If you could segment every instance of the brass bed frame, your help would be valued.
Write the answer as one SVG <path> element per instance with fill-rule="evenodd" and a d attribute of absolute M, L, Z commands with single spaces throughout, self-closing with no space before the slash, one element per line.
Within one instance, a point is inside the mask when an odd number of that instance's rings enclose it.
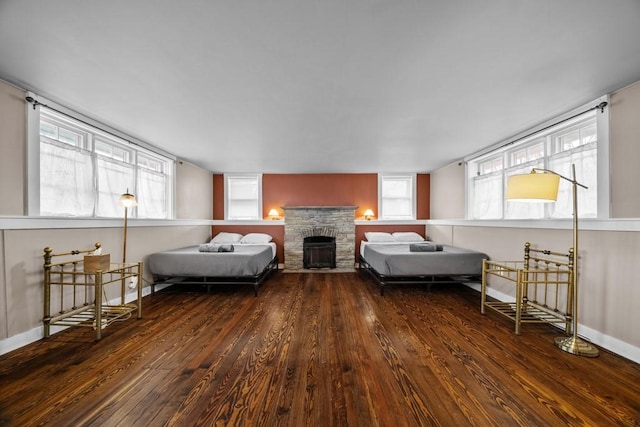
<path fill-rule="evenodd" d="M 526 242 L 524 246 L 524 256 L 523 261 L 496 261 L 484 260 L 483 265 L 481 296 L 481 313 L 486 315 L 486 308 L 490 308 L 515 322 L 515 333 L 520 335 L 522 323 L 540 323 L 563 324 L 567 334 L 571 333 L 573 290 L 573 275 L 575 274 L 574 253 L 573 247 L 566 253 L 531 248 L 531 243 Z M 496 282 L 512 282 L 515 286 L 515 302 L 487 301 L 487 287 L 489 276 L 496 278 Z"/>
<path fill-rule="evenodd" d="M 102 329 L 116 321 L 128 319 L 135 311 L 139 320 L 142 316 L 142 263 L 107 263 L 103 269 L 89 270 L 85 264 L 85 258 L 76 255 L 91 254 L 102 246 L 96 242 L 93 248 L 85 250 L 74 250 L 67 252 L 54 253 L 51 247 L 44 247 L 44 314 L 43 321 L 45 339 L 50 336 L 52 326 L 79 326 L 95 328 L 95 339 L 100 340 L 102 336 Z M 120 283 L 120 304 L 110 304 L 106 301 L 105 286 L 113 283 Z M 125 303 L 126 289 L 126 281 L 137 280 L 137 298 L 129 303 Z M 54 257 L 64 257 L 63 261 L 53 262 Z M 52 304 L 55 299 L 57 306 L 52 314 Z"/>

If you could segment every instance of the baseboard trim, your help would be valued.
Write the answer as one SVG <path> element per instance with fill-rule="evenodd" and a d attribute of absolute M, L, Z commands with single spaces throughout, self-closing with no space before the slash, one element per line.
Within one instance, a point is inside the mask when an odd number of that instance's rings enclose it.
<path fill-rule="evenodd" d="M 2 340 L 0 340 L 0 355 L 3 355 L 44 338 L 44 330 L 43 326 L 40 326 Z M 136 299 L 136 295 L 135 292 L 128 292 L 124 300 L 128 303 Z M 51 326 L 51 336 L 69 327 Z M 142 288 L 142 297 L 152 294 L 150 286 Z M 160 284 L 156 286 L 156 291 L 169 287 L 172 284 Z M 117 298 L 108 302 L 110 304 L 119 304 L 121 299 Z M 144 306 L 143 308 L 143 316 L 144 314 Z"/>
<path fill-rule="evenodd" d="M 640 363 L 640 348 L 618 339 L 610 336 L 581 324 L 579 324 L 578 329 L 579 335 L 592 343 L 597 345 L 609 351 L 632 361 L 636 363 Z M 495 290 L 487 286 L 487 295 L 500 301 L 505 302 L 514 302 L 515 298 L 511 296 Z M 472 283 L 465 285 L 481 293 L 481 284 Z"/>

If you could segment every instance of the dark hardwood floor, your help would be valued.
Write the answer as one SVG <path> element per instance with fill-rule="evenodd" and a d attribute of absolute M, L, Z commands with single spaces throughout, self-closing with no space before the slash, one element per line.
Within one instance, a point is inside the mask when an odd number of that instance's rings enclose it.
<path fill-rule="evenodd" d="M 54 425 L 59 426 L 156 426 L 163 425 L 306 426 L 640 426 L 640 365 L 604 351 L 594 360 L 567 354 L 553 346 L 556 330 L 547 326 L 525 325 L 521 336 L 514 335 L 512 323 L 494 313 L 480 315 L 480 294 L 461 285 L 389 287 L 382 298 L 371 280 L 357 273 L 331 274 L 277 273 L 262 286 L 256 298 L 250 286 L 222 286 L 209 293 L 193 287 L 173 287 L 144 298 L 143 320 L 131 319 L 106 328 L 101 341 L 93 341 L 93 330 L 82 328 L 70 329 L 0 357 L 0 426 Z"/>

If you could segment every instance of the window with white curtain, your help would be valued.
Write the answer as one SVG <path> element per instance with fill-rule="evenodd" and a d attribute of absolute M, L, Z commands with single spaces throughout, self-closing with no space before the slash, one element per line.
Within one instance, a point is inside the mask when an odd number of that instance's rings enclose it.
<path fill-rule="evenodd" d="M 40 161 L 40 215 L 48 216 L 101 217 L 121 217 L 123 208 L 118 204 L 119 196 L 128 190 L 136 196 L 138 206 L 130 210 L 130 217 L 169 219 L 171 215 L 173 160 L 130 143 L 93 126 L 47 108 L 41 107 L 39 123 L 40 141 L 39 157 Z"/>
<path fill-rule="evenodd" d="M 247 174 L 237 175 L 225 174 L 225 219 L 232 220 L 257 220 L 262 219 L 262 174 Z"/>
<path fill-rule="evenodd" d="M 597 161 L 598 147 L 596 109 L 543 130 L 515 143 L 485 154 L 468 162 L 469 219 L 529 219 L 552 218 L 572 218 L 572 184 L 561 178 L 557 202 L 553 203 L 530 203 L 504 200 L 508 176 L 518 174 L 528 173 L 534 168 L 542 168 L 551 170 L 568 178 L 572 177 L 571 165 L 575 164 L 577 181 L 587 186 L 588 190 L 580 188 L 578 192 L 578 201 L 581 217 L 597 217 L 598 211 Z"/>
<path fill-rule="evenodd" d="M 378 218 L 382 220 L 412 220 L 416 218 L 416 174 L 378 174 L 379 212 Z"/>

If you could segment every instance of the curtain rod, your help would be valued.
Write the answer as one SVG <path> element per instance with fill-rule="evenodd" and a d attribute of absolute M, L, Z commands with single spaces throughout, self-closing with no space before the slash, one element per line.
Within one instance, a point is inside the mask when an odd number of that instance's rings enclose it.
<path fill-rule="evenodd" d="M 569 117 L 563 119 L 559 121 L 541 128 L 527 134 L 516 139 L 503 144 L 497 147 L 488 149 L 480 154 L 474 155 L 473 156 L 466 158 L 470 160 L 477 158 L 486 154 L 493 151 L 499 150 L 527 138 L 551 128 L 558 125 L 575 118 L 592 111 L 599 109 L 603 113 L 605 108 L 608 104 L 608 102 L 604 101 L 597 105 L 575 114 Z"/>
<path fill-rule="evenodd" d="M 155 150 L 145 145 L 137 143 L 126 138 L 113 132 L 97 126 L 95 123 L 90 123 L 64 111 L 55 108 L 41 102 L 31 96 L 26 96 L 25 99 L 28 103 L 32 104 L 34 110 L 39 106 L 45 107 L 51 110 L 77 121 L 89 126 L 97 128 L 101 131 L 118 138 L 123 140 L 128 143 L 135 146 L 152 152 L 155 154 L 165 157 L 172 158 L 176 160 L 175 156 Z"/>

